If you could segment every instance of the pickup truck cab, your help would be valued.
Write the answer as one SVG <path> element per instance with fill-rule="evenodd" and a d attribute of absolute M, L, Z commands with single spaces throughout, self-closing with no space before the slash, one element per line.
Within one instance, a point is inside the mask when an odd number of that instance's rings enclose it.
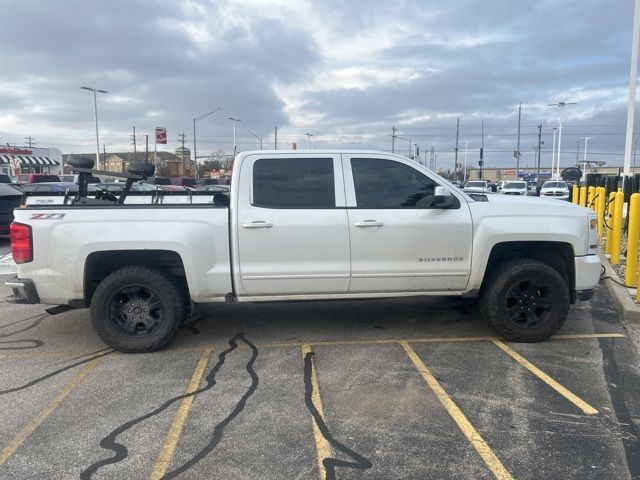
<path fill-rule="evenodd" d="M 478 203 L 429 169 L 404 157 L 376 151 L 251 151 L 237 155 L 229 196 L 215 192 L 213 203 L 173 203 L 131 204 L 94 200 L 75 205 L 30 205 L 16 210 L 11 230 L 12 248 L 19 275 L 6 283 L 13 291 L 10 302 L 55 304 L 78 308 L 89 307 L 92 326 L 107 344 L 122 351 L 137 352 L 160 349 L 176 334 L 194 304 L 213 302 L 247 302 L 394 297 L 436 295 L 479 297 L 481 312 L 502 336 L 512 341 L 541 341 L 553 335 L 562 325 L 572 302 L 589 298 L 600 277 L 595 216 L 590 209 L 545 199 L 513 198 Z"/>

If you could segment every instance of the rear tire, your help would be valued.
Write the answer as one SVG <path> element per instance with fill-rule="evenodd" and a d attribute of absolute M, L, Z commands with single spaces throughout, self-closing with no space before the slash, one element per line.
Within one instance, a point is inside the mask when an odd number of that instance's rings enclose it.
<path fill-rule="evenodd" d="M 187 295 L 176 279 L 165 271 L 157 268 L 145 266 L 129 266 L 117 270 L 109 275 L 99 284 L 92 298 L 90 309 L 91 322 L 95 331 L 106 344 L 120 351 L 133 353 L 148 352 L 163 348 L 176 334 L 184 322 L 187 310 Z"/>
<path fill-rule="evenodd" d="M 494 271 L 482 291 L 479 306 L 483 317 L 507 340 L 517 342 L 537 342 L 547 340 L 561 328 L 567 317 L 570 304 L 569 288 L 566 281 L 554 268 L 537 260 L 525 259 L 516 259 L 505 262 Z"/>

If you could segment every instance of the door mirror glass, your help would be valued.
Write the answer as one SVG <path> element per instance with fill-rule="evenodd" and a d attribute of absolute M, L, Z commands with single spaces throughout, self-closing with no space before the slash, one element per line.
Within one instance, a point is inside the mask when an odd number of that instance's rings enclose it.
<path fill-rule="evenodd" d="M 434 198 L 433 202 L 433 206 L 439 208 L 449 208 L 454 205 L 455 199 L 447 187 L 441 186 L 436 186 Z"/>

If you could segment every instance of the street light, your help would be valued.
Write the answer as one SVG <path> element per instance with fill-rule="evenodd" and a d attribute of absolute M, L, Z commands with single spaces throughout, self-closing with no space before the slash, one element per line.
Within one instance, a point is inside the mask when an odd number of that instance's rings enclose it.
<path fill-rule="evenodd" d="M 79 88 L 83 89 L 88 90 L 93 92 L 94 102 L 94 114 L 96 137 L 96 167 L 99 168 L 100 150 L 98 127 L 97 101 L 97 93 L 108 93 L 107 91 L 84 86 Z M 62 164 L 61 167 L 62 170 Z"/>
<path fill-rule="evenodd" d="M 586 181 L 586 177 L 587 159 L 587 150 L 588 140 L 593 138 L 595 137 L 586 137 L 584 138 L 585 142 L 584 150 L 583 165 L 583 179 L 582 177 L 583 182 Z"/>
<path fill-rule="evenodd" d="M 551 167 L 552 179 L 558 180 L 560 179 L 559 174 L 559 166 L 557 170 L 556 169 L 555 159 L 556 137 L 556 133 L 557 127 L 549 127 L 545 129 L 548 130 L 553 130 L 553 138 L 552 159 L 552 163 Z"/>
<path fill-rule="evenodd" d="M 307 136 L 308 150 L 310 150 L 310 138 L 315 135 L 311 133 L 304 133 L 306 134 L 303 134 Z"/>
<path fill-rule="evenodd" d="M 259 140 L 260 142 L 260 150 L 264 149 L 263 148 L 263 139 L 257 135 L 253 132 L 249 130 L 249 133 Z"/>
<path fill-rule="evenodd" d="M 193 135 L 194 161 L 196 169 L 196 178 L 198 175 L 198 169 L 197 150 L 196 123 L 204 118 L 217 112 L 222 110 L 221 106 L 216 108 L 216 109 L 198 117 L 193 117 Z"/>
<path fill-rule="evenodd" d="M 467 166 L 467 155 L 468 145 L 472 142 L 466 141 L 465 140 L 464 161 L 463 181 L 464 184 L 466 182 Z M 517 177 L 517 171 L 516 173 L 516 179 Z"/>
<path fill-rule="evenodd" d="M 549 104 L 546 106 L 558 106 L 560 109 L 559 132 L 558 137 L 558 142 L 557 165 L 557 169 L 559 172 L 560 162 L 561 151 L 562 131 L 563 117 L 564 107 L 570 105 L 575 105 L 578 103 L 572 102 L 559 102 L 555 104 Z"/>
<path fill-rule="evenodd" d="M 242 120 L 240 119 L 235 118 L 231 117 L 227 118 L 233 122 L 233 158 L 235 159 L 237 147 L 236 142 L 236 124 Z"/>

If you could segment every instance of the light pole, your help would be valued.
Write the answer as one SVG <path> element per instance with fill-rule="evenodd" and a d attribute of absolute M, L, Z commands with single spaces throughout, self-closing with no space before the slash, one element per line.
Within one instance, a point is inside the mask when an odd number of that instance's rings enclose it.
<path fill-rule="evenodd" d="M 464 184 L 466 182 L 467 166 L 467 152 L 469 143 L 471 143 L 472 142 L 465 141 L 464 162 L 463 181 Z M 517 177 L 517 171 L 516 173 L 516 179 Z"/>
<path fill-rule="evenodd" d="M 193 117 L 193 140 L 194 156 L 194 160 L 196 171 L 196 178 L 198 175 L 198 169 L 197 150 L 196 123 L 204 118 L 217 112 L 222 110 L 221 106 L 216 108 L 216 109 L 198 117 Z"/>
<path fill-rule="evenodd" d="M 544 130 L 553 130 L 553 139 L 552 156 L 551 173 L 552 175 L 551 179 L 559 180 L 559 172 L 556 171 L 555 157 L 556 139 L 556 133 L 557 127 L 549 127 Z"/>
<path fill-rule="evenodd" d="M 263 148 L 263 139 L 257 135 L 253 132 L 249 130 L 249 133 L 255 137 L 255 138 L 259 140 L 260 144 L 260 150 L 264 149 Z"/>
<path fill-rule="evenodd" d="M 241 119 L 233 118 L 234 117 L 229 117 L 227 118 L 233 122 L 233 158 L 235 159 L 237 149 L 236 138 L 236 127 L 237 123 L 241 121 Z"/>
<path fill-rule="evenodd" d="M 307 137 L 308 150 L 310 150 L 310 138 L 315 135 L 311 133 L 305 133 L 304 135 L 308 136 Z"/>
<path fill-rule="evenodd" d="M 633 159 L 633 169 L 632 174 L 635 174 L 636 162 L 636 153 L 638 140 L 640 140 L 640 137 L 636 137 L 634 144 Z"/>
<path fill-rule="evenodd" d="M 558 142 L 557 165 L 557 171 L 559 171 L 561 154 L 562 129 L 563 121 L 563 117 L 564 107 L 570 105 L 576 105 L 576 102 L 559 102 L 555 104 L 550 104 L 547 106 L 558 106 L 560 109 L 560 116 L 559 125 Z"/>
<path fill-rule="evenodd" d="M 586 180 L 587 157 L 587 152 L 588 140 L 594 138 L 592 137 L 586 137 L 584 138 L 585 142 L 584 148 L 583 165 L 583 175 L 582 179 L 584 183 Z"/>
<path fill-rule="evenodd" d="M 625 177 L 630 175 L 631 153 L 631 146 L 633 134 L 633 129 L 635 112 L 636 94 L 637 75 L 638 69 L 638 53 L 640 42 L 640 0 L 635 0 L 633 29 L 632 40 L 630 74 L 629 91 L 627 115 L 627 124 L 625 140 L 624 173 Z"/>
<path fill-rule="evenodd" d="M 79 88 L 83 89 L 88 90 L 93 92 L 94 104 L 94 117 L 95 121 L 96 143 L 96 167 L 99 168 L 100 150 L 98 127 L 97 101 L 97 93 L 108 93 L 107 91 L 84 86 Z"/>

